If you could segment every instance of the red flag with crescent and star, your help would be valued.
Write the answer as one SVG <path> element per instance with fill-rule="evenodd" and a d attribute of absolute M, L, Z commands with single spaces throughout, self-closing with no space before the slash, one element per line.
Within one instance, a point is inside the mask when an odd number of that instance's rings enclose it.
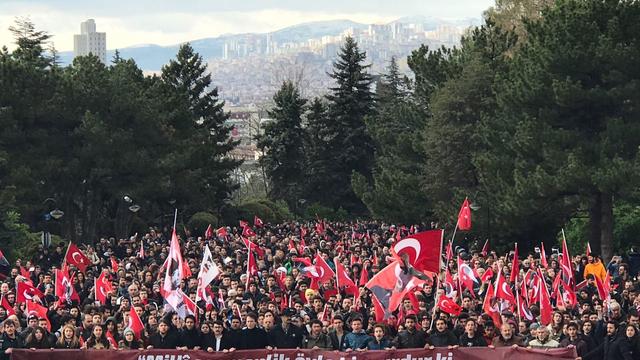
<path fill-rule="evenodd" d="M 26 302 L 27 300 L 32 301 L 36 301 L 41 302 L 44 297 L 43 293 L 35 287 L 34 287 L 30 281 L 23 281 L 17 282 L 16 289 L 17 294 L 16 295 L 16 302 L 20 304 Z"/>
<path fill-rule="evenodd" d="M 398 259 L 405 253 L 408 257 L 409 264 L 417 270 L 423 272 L 439 273 L 440 269 L 440 256 L 442 248 L 443 230 L 431 230 L 413 234 L 397 242 L 392 249 Z"/>
<path fill-rule="evenodd" d="M 94 288 L 95 290 L 95 300 L 99 302 L 104 305 L 106 305 L 107 299 L 107 295 L 112 291 L 113 287 L 110 281 L 107 277 L 107 272 L 102 272 L 95 280 Z"/>
<path fill-rule="evenodd" d="M 463 203 L 459 212 L 457 224 L 458 229 L 464 231 L 471 230 L 471 211 L 469 202 L 467 197 Z"/>
<path fill-rule="evenodd" d="M 63 305 L 64 303 L 71 304 L 73 300 L 80 302 L 80 299 L 78 294 L 75 290 L 72 284 L 72 280 L 68 273 L 67 269 L 56 269 L 55 272 L 55 294 L 58 298 L 59 304 Z"/>
<path fill-rule="evenodd" d="M 84 273 L 86 269 L 91 263 L 89 259 L 74 243 L 70 243 L 65 256 L 65 260 L 66 264 L 73 265 L 77 267 L 80 271 Z"/>

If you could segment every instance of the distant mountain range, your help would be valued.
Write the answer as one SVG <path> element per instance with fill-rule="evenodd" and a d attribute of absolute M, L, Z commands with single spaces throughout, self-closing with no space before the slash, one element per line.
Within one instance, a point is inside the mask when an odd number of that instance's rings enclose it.
<path fill-rule="evenodd" d="M 348 28 L 361 29 L 366 29 L 370 25 L 347 20 L 332 20 L 304 23 L 292 26 L 270 33 L 273 40 L 279 43 L 304 41 L 313 38 L 319 38 L 323 36 L 334 36 L 338 35 Z M 149 44 L 118 48 L 121 57 L 134 59 L 140 68 L 149 71 L 160 70 L 162 66 L 175 56 L 179 48 L 180 44 L 164 46 Z M 255 36 L 263 36 L 267 34 L 245 33 L 247 34 L 227 34 L 211 38 L 207 38 L 190 41 L 194 49 L 206 59 L 222 58 L 224 46 L 226 41 L 235 40 Z M 399 19 L 393 22 L 421 24 L 425 30 L 431 30 L 442 24 L 465 25 L 475 25 L 479 24 L 479 19 L 446 20 L 422 16 L 412 16 Z M 61 62 L 66 65 L 73 61 L 73 51 L 59 52 Z M 107 50 L 107 59 L 113 58 L 116 49 Z M 109 37 L 107 32 L 107 43 Z"/>

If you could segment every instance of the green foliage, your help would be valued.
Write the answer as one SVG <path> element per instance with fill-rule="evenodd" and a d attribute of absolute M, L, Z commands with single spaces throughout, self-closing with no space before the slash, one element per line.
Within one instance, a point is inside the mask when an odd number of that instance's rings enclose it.
<path fill-rule="evenodd" d="M 31 233 L 28 225 L 20 222 L 20 214 L 15 211 L 8 211 L 2 215 L 2 222 L 0 225 L 0 243 L 5 244 L 2 249 L 11 263 L 16 259 L 30 259 L 34 256 L 38 246 L 41 242 L 40 234 Z"/>
<path fill-rule="evenodd" d="M 229 219 L 233 222 L 237 222 L 238 219 L 243 219 L 252 223 L 254 216 L 260 217 L 265 222 L 276 223 L 292 219 L 290 218 L 291 214 L 285 204 L 281 202 L 276 203 L 266 199 L 261 199 L 243 203 L 236 208 L 236 219 Z"/>
<path fill-rule="evenodd" d="M 326 115 L 319 103 L 312 104 L 312 116 L 309 127 L 313 129 L 312 140 L 316 142 L 308 156 L 310 166 L 309 173 L 310 183 L 307 200 L 320 203 L 331 208 L 343 207 L 348 210 L 357 213 L 364 212 L 364 206 L 354 193 L 351 184 L 351 176 L 354 171 L 370 178 L 374 148 L 374 144 L 366 130 L 364 118 L 374 111 L 374 102 L 371 87 L 373 80 L 368 71 L 369 65 L 364 65 L 366 54 L 361 51 L 353 38 L 347 37 L 333 66 L 333 71 L 329 74 L 336 84 L 327 96 L 328 103 Z"/>
<path fill-rule="evenodd" d="M 273 98 L 275 105 L 268 113 L 272 121 L 264 126 L 264 132 L 258 139 L 258 147 L 265 153 L 260 160 L 270 180 L 269 198 L 283 200 L 291 207 L 295 207 L 298 200 L 303 193 L 305 184 L 305 152 L 304 145 L 305 133 L 302 127 L 302 116 L 306 108 L 306 100 L 302 98 L 296 86 L 287 80 Z"/>
<path fill-rule="evenodd" d="M 209 225 L 213 227 L 218 227 L 218 221 L 217 216 L 213 214 L 208 212 L 197 212 L 191 217 L 187 225 L 189 229 L 195 233 L 200 234 L 204 234 L 204 233 Z"/>
<path fill-rule="evenodd" d="M 52 230 L 66 238 L 76 241 L 92 241 L 99 235 L 129 236 L 133 228 L 140 229 L 139 223 L 152 224 L 172 210 L 169 200 L 176 200 L 175 204 L 186 218 L 199 211 L 218 212 L 235 187 L 229 175 L 239 163 L 226 155 L 236 145 L 230 140 L 227 119 L 202 59 L 187 45 L 182 46 L 176 59 L 166 66 L 161 77 L 145 77 L 134 61 L 115 56 L 111 65 L 102 64 L 95 56 L 79 57 L 68 67 L 58 68 L 44 51 L 50 36 L 27 21 L 19 20 L 12 29 L 18 46 L 13 52 L 0 51 L 0 131 L 0 196 L 2 213 L 16 211 L 24 215 L 24 221 L 34 230 L 43 230 L 46 226 L 42 216 L 55 208 L 63 209 L 65 215 Z M 142 209 L 134 215 L 128 208 L 133 204 L 123 201 L 125 195 L 134 200 Z"/>
<path fill-rule="evenodd" d="M 346 221 L 353 220 L 352 216 L 343 208 L 334 209 L 323 205 L 319 203 L 312 203 L 306 208 L 306 212 L 305 219 L 312 220 L 319 218 L 324 219 L 331 221 Z"/>

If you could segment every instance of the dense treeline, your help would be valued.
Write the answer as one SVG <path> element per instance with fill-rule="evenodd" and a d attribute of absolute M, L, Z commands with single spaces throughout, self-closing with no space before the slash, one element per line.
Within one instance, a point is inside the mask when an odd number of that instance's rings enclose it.
<path fill-rule="evenodd" d="M 174 206 L 187 216 L 200 211 L 218 212 L 235 187 L 230 181 L 230 173 L 240 164 L 226 155 L 235 145 L 229 138 L 230 128 L 224 123 L 227 118 L 202 58 L 188 44 L 181 47 L 175 59 L 165 66 L 159 76 L 145 76 L 134 62 L 117 56 L 107 66 L 93 56 L 76 58 L 71 66 L 60 67 L 44 48 L 50 35 L 37 30 L 29 21 L 19 19 L 11 29 L 15 36 L 17 48 L 10 52 L 5 46 L 0 53 L 0 215 L 2 219 L 1 243 L 20 242 L 26 233 L 22 220 L 34 230 L 50 229 L 68 239 L 91 242 L 96 236 L 107 234 L 123 237 L 129 235 L 134 217 L 145 223 L 171 223 Z M 57 221 L 48 214 L 57 208 L 64 212 L 63 220 Z"/>
<path fill-rule="evenodd" d="M 274 121 L 262 140 L 266 154 L 264 163 L 272 181 L 270 195 L 292 205 L 301 197 L 335 208 L 341 206 L 355 215 L 363 214 L 363 203 L 373 217 L 401 223 L 435 220 L 451 225 L 465 195 L 473 200 L 476 239 L 490 237 L 497 247 L 517 241 L 525 248 L 544 240 L 554 242 L 561 227 L 569 222 L 575 240 L 584 248 L 587 240 L 607 258 L 615 247 L 637 243 L 638 218 L 627 219 L 628 213 L 637 214 L 640 167 L 640 4 L 636 1 L 593 1 L 571 0 L 550 1 L 504 0 L 486 13 L 484 24 L 464 37 L 459 48 L 449 49 L 418 48 L 407 58 L 412 80 L 400 76 L 395 60 L 374 87 L 365 59 L 352 39 L 347 39 L 334 66 L 335 87 L 326 98 L 306 102 L 289 82 L 275 95 Z M 614 238 L 614 211 L 619 222 L 632 231 Z"/>

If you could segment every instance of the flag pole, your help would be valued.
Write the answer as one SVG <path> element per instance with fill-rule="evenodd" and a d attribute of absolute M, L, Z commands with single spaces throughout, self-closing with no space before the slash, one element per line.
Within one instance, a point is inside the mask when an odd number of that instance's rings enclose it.
<path fill-rule="evenodd" d="M 174 217 L 173 229 L 174 231 L 176 230 L 177 218 L 178 209 L 176 207 Z"/>
<path fill-rule="evenodd" d="M 516 279 L 516 284 L 515 288 L 516 294 L 516 300 L 518 309 L 518 321 L 521 322 L 521 314 L 520 299 L 519 292 L 517 284 L 517 280 Z"/>

